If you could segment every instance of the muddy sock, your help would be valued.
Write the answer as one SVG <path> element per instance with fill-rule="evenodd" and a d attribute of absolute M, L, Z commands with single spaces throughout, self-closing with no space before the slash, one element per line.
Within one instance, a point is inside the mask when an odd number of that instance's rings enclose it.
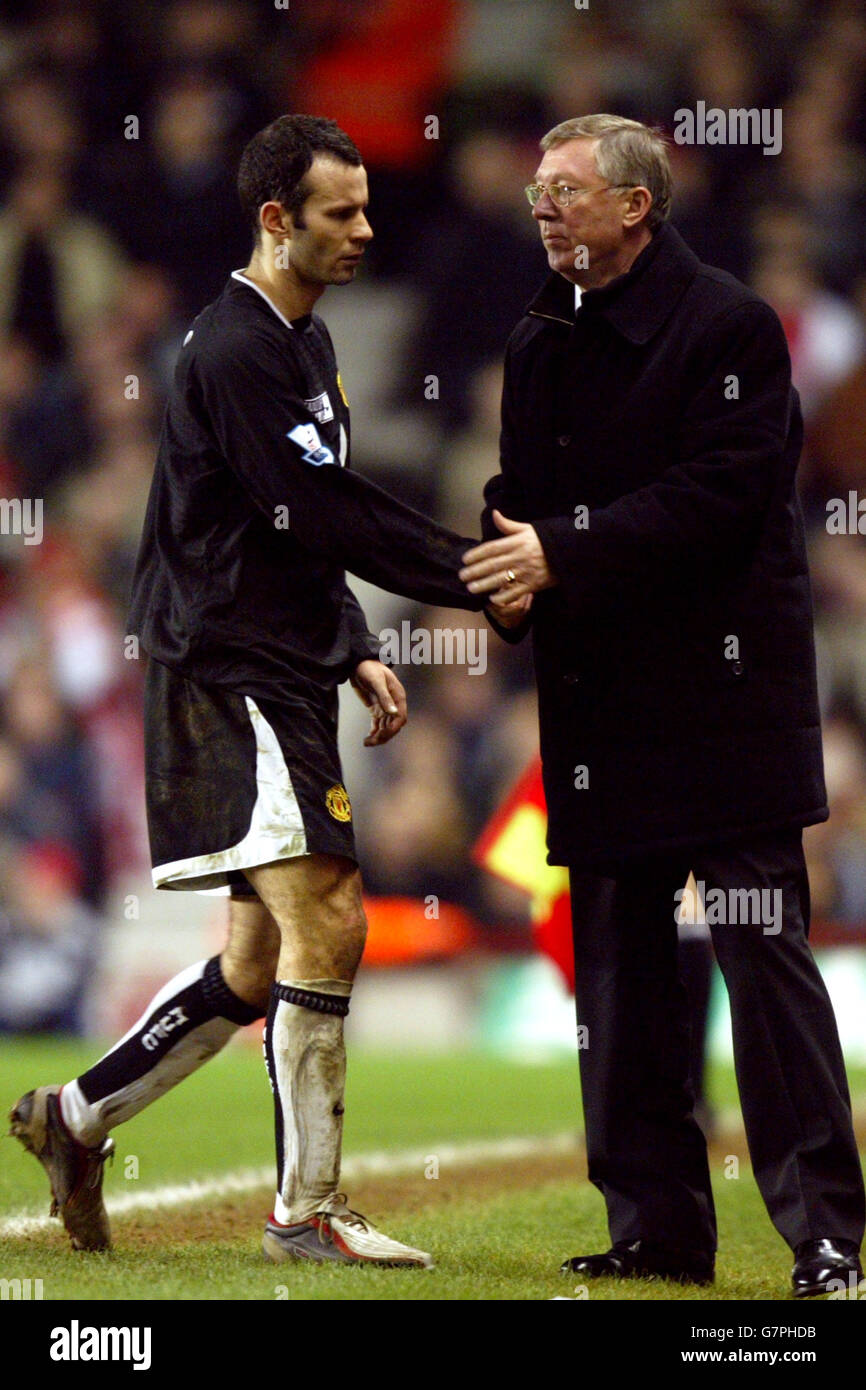
<path fill-rule="evenodd" d="M 349 1008 L 350 982 L 330 980 L 280 981 L 273 986 L 265 1033 L 265 1056 L 274 1097 L 278 1185 L 274 1209 L 275 1220 L 287 1225 L 307 1221 L 324 1200 L 336 1192 L 339 1182 L 345 1073 L 345 1050 L 342 1025 Z"/>

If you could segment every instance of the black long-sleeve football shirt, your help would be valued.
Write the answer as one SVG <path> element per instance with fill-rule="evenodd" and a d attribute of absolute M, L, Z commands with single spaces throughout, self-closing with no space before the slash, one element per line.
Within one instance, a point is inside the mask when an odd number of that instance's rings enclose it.
<path fill-rule="evenodd" d="M 379 646 L 345 580 L 345 568 L 385 589 L 427 603 L 479 610 L 485 599 L 468 593 L 457 577 L 463 551 L 476 542 L 456 536 L 349 469 L 349 414 L 328 329 L 316 314 L 289 322 L 241 272 L 234 272 L 219 298 L 196 318 L 181 351 L 165 416 L 133 584 L 130 630 L 153 657 L 192 679 L 265 698 L 343 682 L 361 659 L 378 656 Z"/>

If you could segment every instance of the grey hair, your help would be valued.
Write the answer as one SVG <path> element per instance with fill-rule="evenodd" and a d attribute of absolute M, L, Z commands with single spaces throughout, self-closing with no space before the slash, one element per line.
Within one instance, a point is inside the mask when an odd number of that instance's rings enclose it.
<path fill-rule="evenodd" d="M 652 194 L 652 202 L 646 217 L 646 226 L 654 233 L 670 215 L 672 187 L 670 164 L 665 141 L 660 132 L 637 121 L 610 114 L 593 114 L 564 121 L 549 131 L 540 142 L 541 149 L 546 151 L 573 139 L 596 139 L 595 162 L 599 175 L 611 185 L 628 187 L 643 186 Z"/>

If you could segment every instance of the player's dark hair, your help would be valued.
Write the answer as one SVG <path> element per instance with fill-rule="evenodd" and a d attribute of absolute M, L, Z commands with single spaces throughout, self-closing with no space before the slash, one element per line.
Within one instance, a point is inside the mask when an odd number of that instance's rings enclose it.
<path fill-rule="evenodd" d="M 267 201 L 277 201 L 293 216 L 296 226 L 303 228 L 302 207 L 310 191 L 306 177 L 316 154 L 325 154 L 355 167 L 362 165 L 362 158 L 355 144 L 333 120 L 305 115 L 283 115 L 253 136 L 243 151 L 238 172 L 238 191 L 241 204 L 251 223 L 257 243 L 260 236 L 259 210 Z"/>

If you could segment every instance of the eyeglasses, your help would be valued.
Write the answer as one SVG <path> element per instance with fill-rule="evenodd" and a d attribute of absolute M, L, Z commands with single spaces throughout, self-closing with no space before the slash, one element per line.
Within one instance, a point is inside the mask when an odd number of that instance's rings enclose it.
<path fill-rule="evenodd" d="M 582 194 L 625 189 L 632 185 L 607 185 L 597 189 L 592 189 L 584 187 L 574 187 L 558 183 L 548 186 L 538 183 L 532 183 L 525 187 L 525 192 L 530 205 L 534 207 L 546 192 L 554 205 L 559 208 L 565 208 L 571 206 L 575 199 Z"/>

